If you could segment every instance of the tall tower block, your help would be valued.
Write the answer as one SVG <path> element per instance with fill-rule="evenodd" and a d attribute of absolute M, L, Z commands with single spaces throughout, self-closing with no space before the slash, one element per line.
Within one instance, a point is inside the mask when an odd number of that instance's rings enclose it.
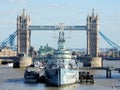
<path fill-rule="evenodd" d="M 93 57 L 98 57 L 99 47 L 98 40 L 99 42 L 98 30 L 99 32 L 99 19 L 98 15 L 95 15 L 94 13 L 94 9 L 92 10 L 92 14 L 90 17 L 88 14 L 87 19 L 87 54 L 92 56 Z"/>
<path fill-rule="evenodd" d="M 25 11 L 25 9 L 23 9 L 22 14 L 17 16 L 17 53 L 19 54 L 23 53 L 21 54 L 28 55 L 30 46 L 30 33 L 31 33 L 29 29 L 30 21 L 30 16 L 27 15 Z"/>

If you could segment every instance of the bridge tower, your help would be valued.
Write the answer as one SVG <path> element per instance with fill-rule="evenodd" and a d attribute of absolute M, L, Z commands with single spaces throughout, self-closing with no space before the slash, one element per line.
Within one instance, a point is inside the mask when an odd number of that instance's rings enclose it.
<path fill-rule="evenodd" d="M 18 54 L 16 58 L 14 60 L 13 64 L 13 68 L 17 68 L 24 67 L 31 65 L 32 61 L 32 57 L 30 57 L 28 56 L 30 47 L 30 41 L 31 37 L 30 39 L 31 34 L 30 36 L 31 33 L 29 29 L 30 22 L 30 18 L 26 13 L 24 9 L 23 10 L 23 11 L 21 15 L 19 16 L 18 14 L 17 19 L 17 54 Z M 24 56 L 22 55 L 20 54 L 24 54 Z"/>
<path fill-rule="evenodd" d="M 17 16 L 17 53 L 19 54 L 23 53 L 22 54 L 28 55 L 30 46 L 30 39 L 31 33 L 29 29 L 30 21 L 30 16 L 27 15 L 25 11 L 25 10 L 24 8 L 22 14 Z"/>
<path fill-rule="evenodd" d="M 92 56 L 93 57 L 98 57 L 99 47 L 99 43 L 98 45 L 99 41 L 98 43 L 99 39 L 98 33 L 99 29 L 99 19 L 98 15 L 95 15 L 94 13 L 94 9 L 92 10 L 92 14 L 90 17 L 88 14 L 87 19 L 87 54 Z"/>

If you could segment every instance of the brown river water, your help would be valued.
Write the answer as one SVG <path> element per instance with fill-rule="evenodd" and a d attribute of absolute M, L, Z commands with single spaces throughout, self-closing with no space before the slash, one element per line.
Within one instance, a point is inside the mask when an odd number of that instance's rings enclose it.
<path fill-rule="evenodd" d="M 13 69 L 12 67 L 5 65 L 1 65 L 0 68 L 0 90 L 120 90 L 120 73 L 119 73 L 116 71 L 112 71 L 112 78 L 108 79 L 106 79 L 106 71 L 90 71 L 93 73 L 94 77 L 94 84 L 90 84 L 88 81 L 88 83 L 76 84 L 60 87 L 56 87 L 44 84 L 45 83 L 24 83 L 24 69 Z M 103 65 L 103 66 L 120 67 L 120 61 L 108 61 L 104 60 Z"/>

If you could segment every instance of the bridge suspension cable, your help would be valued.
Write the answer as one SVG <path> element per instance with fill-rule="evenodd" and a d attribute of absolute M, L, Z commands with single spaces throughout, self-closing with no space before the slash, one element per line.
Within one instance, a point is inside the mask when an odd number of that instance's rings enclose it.
<path fill-rule="evenodd" d="M 14 49 L 12 48 L 14 44 L 14 40 L 17 34 L 17 31 L 16 31 L 13 33 L 3 41 L 1 42 L 0 43 L 0 48 L 4 48 L 5 47 L 9 44 L 10 44 L 10 48 Z"/>
<path fill-rule="evenodd" d="M 106 37 L 103 33 L 99 31 L 99 33 L 108 44 L 114 48 L 120 50 L 120 46 L 115 43 Z"/>

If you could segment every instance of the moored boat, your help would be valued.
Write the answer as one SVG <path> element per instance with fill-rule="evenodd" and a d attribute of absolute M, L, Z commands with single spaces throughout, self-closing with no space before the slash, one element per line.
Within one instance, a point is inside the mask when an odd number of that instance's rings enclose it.
<path fill-rule="evenodd" d="M 44 76 L 44 68 L 40 66 L 31 65 L 27 67 L 26 68 L 24 74 L 24 79 L 26 83 L 34 83 L 38 82 L 41 76 Z"/>
<path fill-rule="evenodd" d="M 71 53 L 70 50 L 66 49 L 65 48 L 65 44 L 64 46 L 65 42 L 64 35 L 63 27 L 61 25 L 61 29 L 59 33 L 58 45 L 58 49 L 54 51 L 52 58 L 48 60 L 47 65 L 46 63 L 45 74 L 46 83 L 53 84 L 51 85 L 59 86 L 63 85 L 76 83 L 78 80 L 78 73 L 77 66 L 78 68 L 75 58 L 73 58 Z"/>

